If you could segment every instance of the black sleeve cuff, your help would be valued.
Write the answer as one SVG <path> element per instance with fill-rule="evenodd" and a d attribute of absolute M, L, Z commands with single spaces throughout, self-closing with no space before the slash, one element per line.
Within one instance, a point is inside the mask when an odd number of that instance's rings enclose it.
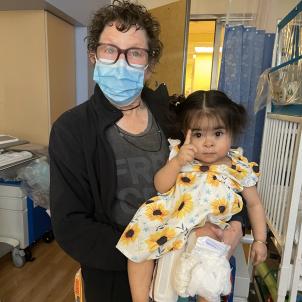
<path fill-rule="evenodd" d="M 240 212 L 232 216 L 232 218 L 228 221 L 236 221 L 241 222 L 242 225 L 244 225 L 244 219 L 242 215 L 242 212 Z"/>
<path fill-rule="evenodd" d="M 243 236 L 245 235 L 245 231 L 247 227 L 248 229 L 250 225 L 247 212 L 246 203 L 244 199 L 243 200 L 243 205 L 242 210 L 238 213 L 232 216 L 232 218 L 228 221 L 236 221 L 240 222 L 242 226 L 242 230 Z"/>

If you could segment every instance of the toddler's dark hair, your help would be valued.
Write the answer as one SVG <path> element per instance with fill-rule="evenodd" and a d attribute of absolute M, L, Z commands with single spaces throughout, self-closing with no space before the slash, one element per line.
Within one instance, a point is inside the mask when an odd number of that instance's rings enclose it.
<path fill-rule="evenodd" d="M 223 92 L 216 90 L 202 91 L 204 90 L 198 90 L 189 95 L 187 98 L 181 96 L 176 98 L 174 95 L 174 100 L 172 100 L 173 105 L 177 114 L 179 125 L 184 133 L 189 129 L 197 128 L 200 120 L 204 118 L 213 119 L 223 123 L 226 130 L 230 133 L 233 138 L 240 134 L 246 125 L 247 121 L 247 112 L 243 106 L 234 102 Z"/>

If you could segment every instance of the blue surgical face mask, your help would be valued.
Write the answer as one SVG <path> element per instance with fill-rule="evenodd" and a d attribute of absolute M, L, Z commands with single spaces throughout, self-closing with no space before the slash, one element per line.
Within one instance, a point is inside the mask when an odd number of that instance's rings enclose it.
<path fill-rule="evenodd" d="M 106 64 L 100 61 L 101 60 L 96 60 L 94 72 L 93 79 L 99 86 L 108 100 L 114 105 L 120 107 L 126 106 L 131 104 L 140 94 L 144 85 L 144 76 L 145 68 L 135 68 L 128 65 L 125 60 L 119 60 L 114 64 Z"/>

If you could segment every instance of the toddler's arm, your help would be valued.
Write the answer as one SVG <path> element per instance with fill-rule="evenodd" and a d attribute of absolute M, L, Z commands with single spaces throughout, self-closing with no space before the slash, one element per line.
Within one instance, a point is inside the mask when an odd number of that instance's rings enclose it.
<path fill-rule="evenodd" d="M 266 260 L 267 255 L 266 238 L 266 219 L 264 210 L 257 191 L 255 186 L 251 187 L 245 187 L 242 192 L 242 196 L 244 197 L 246 201 L 248 214 L 251 224 L 253 233 L 254 241 L 252 245 L 251 255 L 251 259 L 254 265 L 256 265 Z"/>
<path fill-rule="evenodd" d="M 154 183 L 156 190 L 160 193 L 164 193 L 170 190 L 176 182 L 177 176 L 183 166 L 190 162 L 194 159 L 194 156 L 197 151 L 195 146 L 190 143 L 191 139 L 191 130 L 188 130 L 185 141 L 179 151 L 177 155 L 166 163 L 164 167 L 157 171 L 154 178 Z"/>

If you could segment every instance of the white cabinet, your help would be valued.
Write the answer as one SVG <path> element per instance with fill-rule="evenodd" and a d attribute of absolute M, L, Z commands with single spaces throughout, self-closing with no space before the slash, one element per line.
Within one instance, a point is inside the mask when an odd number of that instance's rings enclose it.
<path fill-rule="evenodd" d="M 28 230 L 28 220 L 26 196 L 21 187 L 0 185 L 0 237 L 4 237 L 13 238 L 19 241 L 21 249 L 25 249 L 29 245 Z"/>

